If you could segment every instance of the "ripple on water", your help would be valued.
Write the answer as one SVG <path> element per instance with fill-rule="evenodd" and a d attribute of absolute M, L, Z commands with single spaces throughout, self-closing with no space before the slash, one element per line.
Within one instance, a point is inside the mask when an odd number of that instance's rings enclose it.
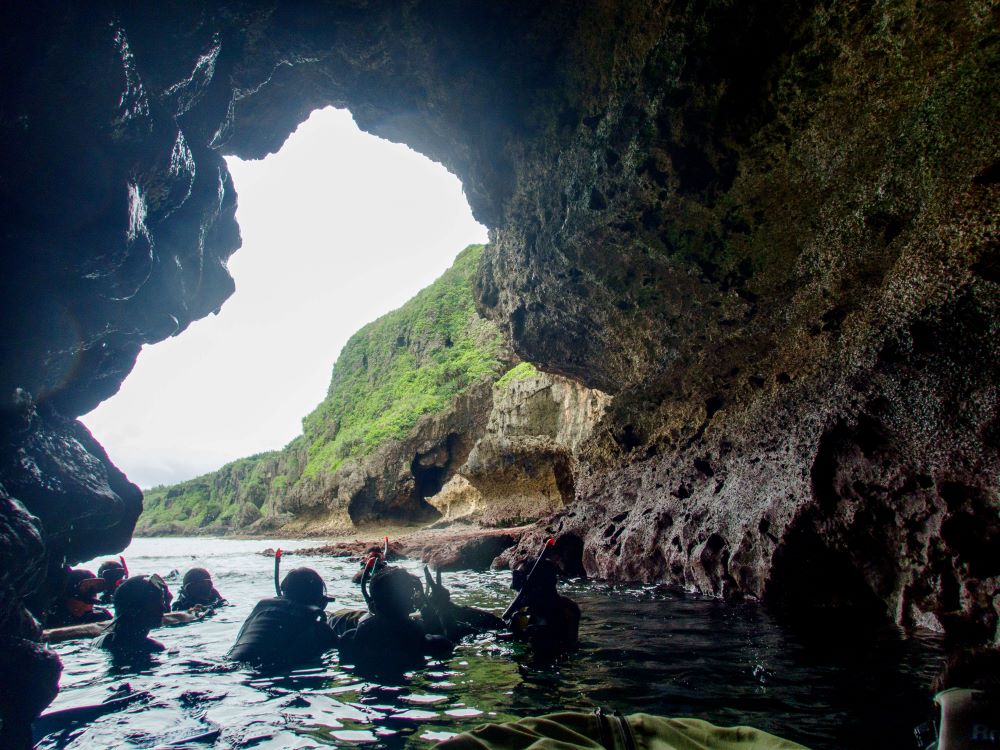
<path fill-rule="evenodd" d="M 340 664 L 336 653 L 284 675 L 264 675 L 227 663 L 223 657 L 256 600 L 271 594 L 273 560 L 258 553 L 269 546 L 292 550 L 312 543 L 282 541 L 139 539 L 125 553 L 133 573 L 181 572 L 198 564 L 211 569 L 218 588 L 233 603 L 206 620 L 153 633 L 170 649 L 139 666 L 113 665 L 107 655 L 80 642 L 57 645 L 64 664 L 62 690 L 53 708 L 98 703 L 123 684 L 152 693 L 151 699 L 44 741 L 41 749 L 150 748 L 218 729 L 214 749 L 319 748 L 348 744 L 390 748 L 425 747 L 482 723 L 559 710 L 605 708 L 673 715 L 695 715 L 724 725 L 751 724 L 816 748 L 906 746 L 911 726 L 920 722 L 927 704 L 923 687 L 940 663 L 940 646 L 934 639 L 903 639 L 893 630 L 861 633 L 845 631 L 825 639 L 805 638 L 780 626 L 760 608 L 748 605 L 735 607 L 663 587 L 573 583 L 566 588 L 583 609 L 580 649 L 561 661 L 535 664 L 522 646 L 483 635 L 457 647 L 454 657 L 386 684 L 365 680 Z M 456 602 L 500 610 L 510 601 L 507 575 L 488 572 L 445 574 Z M 362 607 L 359 589 L 349 581 L 357 565 L 346 559 L 287 556 L 286 565 L 310 565 L 322 573 L 339 607 Z"/>

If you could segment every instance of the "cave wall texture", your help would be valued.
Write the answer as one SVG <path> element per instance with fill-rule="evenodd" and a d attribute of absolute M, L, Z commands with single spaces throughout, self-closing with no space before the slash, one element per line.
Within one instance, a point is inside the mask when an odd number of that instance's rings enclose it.
<path fill-rule="evenodd" d="M 998 514 L 998 150 L 1000 41 L 997 5 L 983 0 L 780 0 L 765 6 L 721 0 L 469 3 L 456 0 L 123 3 L 98 1 L 4 4 L 0 96 L 4 274 L 0 278 L 0 502 L 2 631 L 6 640 L 32 634 L 17 602 L 43 593 L 49 567 L 121 548 L 141 507 L 141 496 L 75 419 L 117 390 L 143 344 L 165 339 L 218 308 L 234 289 L 225 262 L 241 241 L 234 219 L 236 196 L 222 156 L 264 157 L 317 106 L 349 107 L 361 127 L 438 159 L 461 178 L 475 215 L 492 229 L 477 288 L 481 311 L 507 330 L 520 357 L 616 396 L 603 425 L 582 449 L 575 503 L 550 525 L 578 538 L 588 574 L 683 583 L 721 594 L 878 605 L 900 622 L 941 628 L 980 641 L 997 641 L 1000 540 Z"/>

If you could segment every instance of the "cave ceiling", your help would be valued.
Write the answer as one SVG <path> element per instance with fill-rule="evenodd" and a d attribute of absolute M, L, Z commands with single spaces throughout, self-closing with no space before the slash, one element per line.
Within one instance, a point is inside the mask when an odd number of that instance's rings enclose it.
<path fill-rule="evenodd" d="M 506 330 L 518 354 L 545 369 L 617 395 L 576 482 L 584 565 L 611 578 L 677 579 L 706 590 L 764 595 L 781 538 L 820 539 L 904 620 L 947 609 L 996 625 L 997 605 L 987 592 L 998 572 L 958 546 L 980 544 L 953 518 L 989 518 L 997 507 L 998 178 L 998 10 L 992 3 L 776 2 L 764 7 L 716 0 L 575 2 L 335 2 L 37 3 L 3 8 L 0 150 L 5 273 L 0 276 L 0 404 L 4 492 L 47 521 L 52 551 L 70 556 L 121 547 L 142 500 L 74 419 L 116 392 L 142 346 L 174 335 L 220 307 L 234 290 L 226 262 L 240 244 L 235 191 L 222 157 L 260 158 L 273 152 L 316 107 L 346 107 L 366 131 L 414 147 L 459 175 L 474 214 L 492 233 L 477 282 L 478 309 Z M 871 529 L 905 528 L 892 555 L 869 555 Z M 919 581 L 950 576 L 962 594 L 944 601 Z M 110 530 L 104 547 L 70 533 L 76 526 Z M 871 518 L 853 509 L 856 495 L 882 509 Z M 629 520 L 601 536 L 615 505 Z M 4 583 L 22 592 L 32 586 L 20 577 Z"/>

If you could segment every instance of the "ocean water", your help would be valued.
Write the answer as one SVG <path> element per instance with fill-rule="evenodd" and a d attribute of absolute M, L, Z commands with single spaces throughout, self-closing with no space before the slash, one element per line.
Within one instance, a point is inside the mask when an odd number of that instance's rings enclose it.
<path fill-rule="evenodd" d="M 264 675 L 226 661 L 224 656 L 257 599 L 273 595 L 273 559 L 260 553 L 268 547 L 294 551 L 316 542 L 176 538 L 134 540 L 125 555 L 132 574 L 161 573 L 176 590 L 183 570 L 197 565 L 208 568 L 230 605 L 199 622 L 155 630 L 151 635 L 169 648 L 142 664 L 118 665 L 86 640 L 55 645 L 64 663 L 60 694 L 50 710 L 99 703 L 124 684 L 150 696 L 86 725 L 72 725 L 41 740 L 40 748 L 151 748 L 176 746 L 226 748 L 321 748 L 351 745 L 392 748 L 421 748 L 482 723 L 563 710 L 605 709 L 702 718 L 721 725 L 751 725 L 815 748 L 912 748 L 911 728 L 924 720 L 931 705 L 927 687 L 942 662 L 942 644 L 932 636 L 903 635 L 893 627 L 863 628 L 817 623 L 793 625 L 777 620 L 757 604 L 734 605 L 661 587 L 610 585 L 598 582 L 571 582 L 561 586 L 583 609 L 579 648 L 555 663 L 536 663 L 523 647 L 485 635 L 459 644 L 453 656 L 386 684 L 370 681 L 341 666 L 336 652 L 288 674 Z M 501 611 L 512 598 L 505 572 L 459 572 L 443 576 L 455 602 Z M 287 555 L 283 568 L 309 565 L 320 572 L 337 601 L 329 608 L 362 607 L 360 589 L 350 582 L 358 563 L 342 558 Z M 219 734 L 205 743 L 184 745 L 183 740 L 215 730 Z M 419 574 L 419 562 L 400 563 Z"/>

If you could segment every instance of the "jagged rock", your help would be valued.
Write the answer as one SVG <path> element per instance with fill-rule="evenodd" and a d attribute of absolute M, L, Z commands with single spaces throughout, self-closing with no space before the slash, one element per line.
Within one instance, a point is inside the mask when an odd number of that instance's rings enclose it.
<path fill-rule="evenodd" d="M 498 555 L 514 545 L 530 527 L 523 526 L 496 529 L 468 528 L 424 528 L 395 537 L 390 541 L 388 558 L 390 562 L 409 559 L 417 559 L 429 565 L 436 570 L 449 571 L 470 569 L 475 570 L 484 570 L 489 568 Z M 285 555 L 321 555 L 352 558 L 360 560 L 369 552 L 382 551 L 383 546 L 381 542 L 356 538 L 349 541 L 339 541 L 329 544 L 284 552 Z M 268 549 L 263 554 L 273 556 L 275 551 Z"/>
<path fill-rule="evenodd" d="M 483 509 L 483 496 L 471 483 L 460 474 L 455 474 L 444 486 L 440 492 L 429 498 L 428 502 L 441 514 L 440 523 L 449 523 L 478 515 Z"/>
<path fill-rule="evenodd" d="M 0 410 L 3 416 L 0 481 L 39 516 L 53 517 L 64 487 L 76 487 L 72 517 L 86 519 L 94 539 L 74 542 L 100 550 L 127 537 L 134 504 L 113 487 L 106 463 L 67 422 L 115 392 L 142 344 L 162 340 L 217 308 L 233 289 L 225 261 L 239 243 L 232 186 L 221 155 L 257 157 L 274 150 L 313 107 L 349 107 L 362 128 L 409 145 L 443 162 L 461 178 L 475 215 L 492 230 L 478 283 L 480 309 L 507 332 L 519 357 L 614 395 L 615 403 L 582 450 L 574 503 L 554 525 L 580 539 L 587 572 L 616 577 L 673 580 L 790 600 L 839 579 L 850 601 L 874 596 L 900 623 L 938 621 L 947 631 L 997 641 L 996 485 L 1000 470 L 997 406 L 997 196 L 998 46 L 995 12 L 984 3 L 782 2 L 763 8 L 747 3 L 485 3 L 362 1 L 311 6 L 272 2 L 233 4 L 7 3 L 0 12 L 7 69 L 0 85 L 5 274 L 0 277 Z M 17 392 L 30 394 L 53 433 L 19 431 Z M 818 548 L 822 578 L 804 582 L 796 562 Z M 39 471 L 29 482 L 17 451 L 31 440 Z M 375 476 L 391 493 L 396 474 Z"/>
<path fill-rule="evenodd" d="M 494 390 L 492 410 L 483 436 L 476 444 L 459 472 L 464 482 L 450 487 L 429 501 L 440 509 L 447 508 L 447 518 L 474 521 L 491 526 L 512 525 L 544 517 L 573 501 L 575 495 L 576 451 L 602 416 L 611 399 L 603 393 L 558 376 L 530 371 L 528 375 L 498 384 Z"/>
<path fill-rule="evenodd" d="M 413 540 L 408 547 L 408 554 L 422 560 L 435 570 L 445 571 L 466 570 L 488 570 L 493 560 L 505 550 L 516 544 L 525 528 L 477 529 L 462 533 L 439 537 L 420 547 Z"/>

